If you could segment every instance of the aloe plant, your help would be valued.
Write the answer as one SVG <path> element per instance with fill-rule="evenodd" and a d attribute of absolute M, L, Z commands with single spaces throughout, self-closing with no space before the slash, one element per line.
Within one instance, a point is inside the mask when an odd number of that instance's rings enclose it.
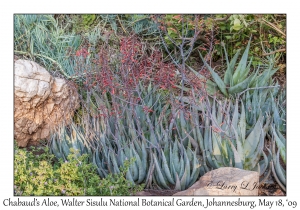
<path fill-rule="evenodd" d="M 272 93 L 275 89 L 260 89 L 258 90 L 253 90 L 253 92 L 252 93 L 248 92 L 243 95 L 243 100 L 245 108 L 246 120 L 247 126 L 248 128 L 253 126 L 257 121 L 259 117 L 260 113 L 262 113 L 265 119 L 266 119 L 268 115 L 272 115 L 274 108 L 274 102 L 273 98 Z"/>
<path fill-rule="evenodd" d="M 270 115 L 272 118 L 273 123 L 277 128 L 280 133 L 285 134 L 286 132 L 286 102 L 285 89 L 280 89 L 276 83 L 276 87 L 268 89 L 263 89 L 255 90 L 254 89 L 252 93 L 248 92 L 245 93 L 242 98 L 245 106 L 246 118 L 247 128 L 252 127 L 256 122 L 261 111 L 265 119 Z"/>
<path fill-rule="evenodd" d="M 284 186 L 284 176 L 285 172 L 279 164 L 279 154 L 285 163 L 285 139 L 273 123 L 271 127 L 274 141 L 278 148 L 278 154 L 269 151 L 269 157 L 263 152 L 264 140 L 267 132 L 270 132 L 269 128 L 274 115 L 267 115 L 266 120 L 261 107 L 257 107 L 258 116 L 252 123 L 247 123 L 247 113 L 243 101 L 237 98 L 235 104 L 230 100 L 223 101 L 211 100 L 205 100 L 201 102 L 191 102 L 187 107 L 190 111 L 190 116 L 186 117 L 181 109 L 177 110 L 172 107 L 170 111 L 169 105 L 157 105 L 157 112 L 144 112 L 139 108 L 126 104 L 122 104 L 123 112 L 123 118 L 114 117 L 98 118 L 91 116 L 85 121 L 89 129 L 79 126 L 71 125 L 70 129 L 63 129 L 52 137 L 51 149 L 57 157 L 66 158 L 70 148 L 76 148 L 82 153 L 90 154 L 90 160 L 96 167 L 100 176 L 105 177 L 111 173 L 118 173 L 126 160 L 134 158 L 135 162 L 130 167 L 125 177 L 134 184 L 146 183 L 146 187 L 150 188 L 155 187 L 167 189 L 173 188 L 182 191 L 190 186 L 202 175 L 210 170 L 221 167 L 228 166 L 257 171 L 263 176 L 269 167 L 269 162 L 274 165 L 273 171 Z M 159 103 L 155 100 L 151 101 L 147 91 L 143 90 L 143 102 L 151 106 Z M 94 96 L 95 107 L 106 103 L 104 98 Z M 164 114 L 168 110 L 172 114 L 167 119 Z M 254 95 L 266 94 L 262 92 L 254 92 Z M 150 124 L 155 132 L 151 134 Z M 262 104 L 266 104 L 265 100 Z"/>
<path fill-rule="evenodd" d="M 151 187 L 152 180 L 158 187 L 169 189 L 172 185 L 177 190 L 185 190 L 198 180 L 200 172 L 200 164 L 196 152 L 191 150 L 191 144 L 187 148 L 182 144 L 176 140 L 174 142 L 170 142 L 164 145 L 163 149 L 156 150 L 152 152 L 150 149 L 151 159 L 150 165 L 154 163 L 153 171 L 150 170 L 148 174 L 147 184 Z"/>
<path fill-rule="evenodd" d="M 120 171 L 120 167 L 123 166 L 125 161 L 133 158 L 135 161 L 130 167 L 126 174 L 126 178 L 134 184 L 135 183 L 139 184 L 145 181 L 148 169 L 148 154 L 146 150 L 145 143 L 141 143 L 135 142 L 137 143 L 130 143 L 130 145 L 121 145 L 124 147 L 118 147 L 114 148 L 110 145 L 103 145 L 98 147 L 94 153 L 93 160 L 94 165 L 96 165 L 98 172 L 101 177 L 106 177 L 109 173 L 118 174 Z"/>
<path fill-rule="evenodd" d="M 161 96 L 151 85 L 144 87 L 140 84 L 135 95 L 141 99 L 136 103 L 129 103 L 120 97 L 108 99 L 105 95 L 98 94 L 94 91 L 87 95 L 90 113 L 84 113 L 82 117 L 84 123 L 80 125 L 72 125 L 68 132 L 62 131 L 53 135 L 52 146 L 56 156 L 64 158 L 72 147 L 78 148 L 81 152 L 90 154 L 90 160 L 96 167 L 100 176 L 105 177 L 110 173 L 118 173 L 123 165 L 125 160 L 134 158 L 135 162 L 130 167 L 126 175 L 127 179 L 136 184 L 145 183 L 148 188 L 156 187 L 165 189 L 174 188 L 182 191 L 190 186 L 202 175 L 210 170 L 225 166 L 237 167 L 242 169 L 258 171 L 263 176 L 269 167 L 269 163 L 274 155 L 267 157 L 263 150 L 265 136 L 271 127 L 273 135 L 281 156 L 285 162 L 285 140 L 274 121 L 273 106 L 276 93 L 265 89 L 252 91 L 252 95 L 245 93 L 243 100 L 237 97 L 234 104 L 230 99 L 221 102 L 215 99 L 197 100 L 186 101 L 185 108 L 178 108 L 176 104 L 169 104 L 165 97 Z M 119 114 L 113 115 L 112 108 L 116 102 L 119 106 Z M 97 114 L 106 115 L 97 119 Z M 271 164 L 278 163 L 275 158 Z M 104 105 L 106 109 L 97 109 Z M 174 100 L 174 96 L 170 95 L 171 100 Z M 253 110 L 247 110 L 248 105 Z M 194 90 L 192 96 L 195 97 Z"/>
<path fill-rule="evenodd" d="M 90 161 L 95 165 L 100 176 L 104 178 L 111 173 L 118 174 L 125 161 L 134 158 L 135 162 L 130 167 L 125 177 L 134 184 L 139 184 L 145 182 L 147 187 L 172 188 L 183 190 L 192 185 L 199 177 L 200 172 L 199 151 L 196 135 L 189 120 L 185 118 L 183 111 L 174 109 L 167 101 L 166 95 L 161 95 L 150 83 L 148 87 L 145 87 L 140 84 L 134 94 L 141 99 L 136 103 L 128 103 L 125 98 L 118 97 L 109 99 L 106 95 L 97 94 L 95 90 L 87 94 L 86 98 L 89 109 L 89 113 L 83 111 L 82 121 L 82 125 L 73 125 L 64 127 L 60 133 L 55 133 L 52 137 L 51 145 L 53 153 L 59 158 L 66 158 L 70 148 L 77 148 L 82 153 L 88 152 L 90 155 Z M 112 114 L 112 108 L 116 102 L 119 105 L 117 114 Z M 95 117 L 100 114 L 107 117 Z M 69 126 L 71 132 L 65 132 Z M 107 109 L 97 109 L 104 106 Z M 176 127 L 175 131 L 172 127 Z"/>
<path fill-rule="evenodd" d="M 179 190 L 184 190 L 193 184 L 199 178 L 200 166 L 199 161 L 195 151 L 193 151 L 190 143 L 187 149 L 177 141 L 173 143 L 165 140 L 161 141 L 160 149 L 145 141 L 130 141 L 127 139 L 121 137 L 119 141 L 114 143 L 106 137 L 102 136 L 98 141 L 92 142 L 98 146 L 90 147 L 85 147 L 81 138 L 84 134 L 72 124 L 73 129 L 72 132 L 66 132 L 67 128 L 61 129 L 61 135 L 55 134 L 52 136 L 51 147 L 51 151 L 59 158 L 66 158 L 72 148 L 79 150 L 79 154 L 91 154 L 90 160 L 96 167 L 100 177 L 104 178 L 110 173 L 116 174 L 120 172 L 120 168 L 123 166 L 125 161 L 134 158 L 135 162 L 130 167 L 125 177 L 134 184 L 139 184 L 145 182 L 149 188 L 153 187 L 155 185 L 160 188 L 171 188 L 172 186 Z"/>
<path fill-rule="evenodd" d="M 201 175 L 210 170 L 226 166 L 242 168 L 242 169 L 259 171 L 262 176 L 269 166 L 269 160 L 263 149 L 266 135 L 269 130 L 269 126 L 272 120 L 271 114 L 266 114 L 272 110 L 272 106 L 266 103 L 266 94 L 270 94 L 268 90 L 255 90 L 254 95 L 255 100 L 248 99 L 248 104 L 250 101 L 250 106 L 255 105 L 252 111 L 247 109 L 242 99 L 236 98 L 235 104 L 229 99 L 224 101 L 210 100 L 209 97 L 205 101 L 189 100 L 186 98 L 185 102 L 192 107 L 192 115 L 189 121 L 185 122 L 187 128 L 189 126 L 190 132 L 186 132 L 188 138 L 190 142 L 197 141 L 193 145 L 200 154 L 201 158 L 200 163 L 201 163 L 200 172 Z M 193 91 L 192 96 L 196 98 Z"/>
<path fill-rule="evenodd" d="M 286 132 L 286 89 L 281 89 L 276 92 L 273 93 L 272 98 L 272 108 L 274 123 L 280 132 L 285 134 Z"/>
<path fill-rule="evenodd" d="M 251 69 L 252 57 L 248 63 L 248 57 L 251 39 L 251 37 L 238 64 L 237 63 L 238 58 L 240 53 L 239 49 L 234 56 L 231 61 L 229 61 L 225 46 L 224 47 L 227 68 L 224 75 L 224 78 L 222 79 L 203 58 L 199 51 L 199 55 L 203 62 L 206 67 L 212 75 L 213 81 L 206 78 L 190 67 L 188 68 L 201 80 L 206 81 L 206 87 L 207 93 L 211 95 L 215 95 L 219 91 L 225 96 L 227 97 L 242 93 L 244 91 L 249 88 L 266 87 L 272 85 L 272 75 L 279 69 L 277 68 L 273 69 L 273 62 L 271 58 L 267 69 L 263 69 L 262 73 L 260 73 L 260 66 L 258 66 L 256 70 L 251 73 Z"/>
<path fill-rule="evenodd" d="M 136 160 L 127 173 L 127 178 L 133 183 L 140 183 L 146 180 L 146 173 L 149 167 L 148 162 L 148 152 L 146 151 L 146 147 L 159 147 L 162 139 L 163 128 L 161 122 L 158 121 L 164 116 L 162 115 L 168 116 L 168 104 L 165 103 L 163 96 L 161 96 L 151 84 L 146 88 L 140 84 L 135 96 L 140 98 L 138 104 L 127 103 L 125 99 L 121 100 L 117 98 L 112 100 L 113 103 L 118 103 L 122 117 L 118 114 L 105 120 L 92 118 L 94 127 L 92 129 L 97 133 L 96 140 L 99 145 L 94 155 L 94 163 L 97 165 L 100 176 L 105 176 L 109 173 L 118 173 L 119 169 L 118 168 L 122 166 L 125 160 L 134 157 Z M 107 101 L 107 97 L 100 97 L 93 91 L 93 95 L 95 102 L 94 107 L 99 107 L 105 105 L 108 109 L 106 115 L 111 116 L 111 106 Z"/>
<path fill-rule="evenodd" d="M 92 155 L 93 149 L 96 145 L 91 141 L 87 141 L 85 136 L 84 135 L 81 131 L 82 128 L 78 127 L 74 124 L 73 123 L 69 126 L 61 126 L 56 133 L 55 131 L 51 137 L 51 138 L 49 146 L 50 148 L 50 152 L 56 156 L 59 160 L 61 158 L 66 161 L 68 156 L 70 153 L 70 149 L 73 148 L 78 151 L 78 155 L 88 154 L 89 156 L 89 160 L 92 160 Z"/>
<path fill-rule="evenodd" d="M 207 168 L 214 169 L 221 167 L 235 167 L 247 170 L 253 170 L 258 171 L 262 176 L 270 164 L 267 157 L 263 150 L 265 137 L 268 130 L 271 119 L 269 118 L 264 121 L 263 116 L 261 113 L 255 124 L 247 130 L 245 109 L 242 101 L 236 100 L 235 105 L 232 104 L 230 100 L 222 102 L 218 102 L 214 100 L 210 110 L 204 108 L 204 104 L 202 104 L 204 116 L 205 114 L 204 123 L 205 127 L 202 136 L 205 153 L 202 155 L 206 158 Z"/>
<path fill-rule="evenodd" d="M 280 156 L 284 164 L 286 164 L 286 139 L 281 135 L 279 131 L 272 126 L 272 135 L 273 135 L 271 139 L 271 149 L 267 148 L 270 155 L 270 160 L 271 158 L 270 165 L 270 171 L 272 171 L 272 173 L 276 181 L 283 190 L 286 191 L 286 171 L 282 166 L 280 160 Z M 276 145 L 278 149 L 276 153 Z"/>

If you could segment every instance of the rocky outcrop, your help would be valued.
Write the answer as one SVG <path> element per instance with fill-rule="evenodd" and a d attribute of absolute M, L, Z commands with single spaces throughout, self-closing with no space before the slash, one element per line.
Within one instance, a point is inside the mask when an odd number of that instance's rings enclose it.
<path fill-rule="evenodd" d="M 14 137 L 20 147 L 25 147 L 29 144 L 36 144 L 40 139 L 49 139 L 51 130 L 55 128 L 63 123 L 67 123 L 71 118 L 74 112 L 79 106 L 78 94 L 76 89 L 72 83 L 60 78 L 52 77 L 47 70 L 36 63 L 32 61 L 24 60 L 17 60 L 14 67 L 15 71 L 14 96 Z"/>
<path fill-rule="evenodd" d="M 214 170 L 210 171 L 205 174 L 194 184 L 188 189 L 174 194 L 174 196 L 182 196 L 207 195 L 216 196 L 220 195 L 229 196 L 234 195 L 239 196 L 243 195 L 248 196 L 258 196 L 259 176 L 258 172 L 244 170 L 236 168 L 228 167 L 224 167 Z"/>

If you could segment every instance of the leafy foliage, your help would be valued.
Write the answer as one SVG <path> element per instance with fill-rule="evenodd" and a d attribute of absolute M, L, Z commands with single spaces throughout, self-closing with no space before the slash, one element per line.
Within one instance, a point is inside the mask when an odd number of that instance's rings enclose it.
<path fill-rule="evenodd" d="M 269 51 L 266 49 L 271 49 L 271 51 L 275 51 L 277 49 L 281 49 L 285 48 L 285 35 L 284 35 L 286 28 L 285 15 L 267 14 L 269 15 L 255 15 L 251 14 L 243 15 L 242 14 L 236 15 L 231 15 L 227 20 L 216 22 L 216 27 L 218 30 L 217 39 L 224 40 L 226 43 L 229 54 L 230 57 L 234 56 L 238 50 L 246 44 L 252 34 L 252 46 L 249 51 L 250 56 L 253 56 L 253 65 L 255 66 L 262 65 L 261 57 L 263 53 Z M 222 47 L 220 43 L 215 45 L 217 53 L 220 57 L 222 54 Z M 284 60 L 284 54 L 276 53 L 276 59 L 280 60 Z M 221 15 L 216 15 L 217 19 L 223 16 Z"/>
<path fill-rule="evenodd" d="M 68 196 L 87 195 L 131 195 L 137 191 L 142 189 L 142 186 L 138 187 L 133 187 L 124 177 L 124 173 L 129 167 L 130 163 L 126 161 L 124 168 L 121 169 L 121 174 L 113 176 L 110 176 L 106 179 L 100 179 L 95 170 L 94 166 L 87 163 L 87 155 L 78 156 L 78 152 L 71 148 L 71 152 L 68 157 L 68 161 L 63 161 L 62 159 L 58 162 L 54 162 L 54 156 L 50 154 L 47 148 L 44 149 L 40 155 L 34 155 L 32 151 L 29 152 L 24 149 L 20 149 L 16 148 L 15 152 L 14 169 L 14 189 L 15 195 L 31 195 L 35 196 L 48 195 Z M 112 191 L 107 191 L 108 188 Z"/>
<path fill-rule="evenodd" d="M 86 28 L 90 27 L 94 22 L 96 18 L 96 15 L 94 14 L 84 14 L 83 16 L 82 14 L 83 22 L 83 23 L 85 27 Z"/>

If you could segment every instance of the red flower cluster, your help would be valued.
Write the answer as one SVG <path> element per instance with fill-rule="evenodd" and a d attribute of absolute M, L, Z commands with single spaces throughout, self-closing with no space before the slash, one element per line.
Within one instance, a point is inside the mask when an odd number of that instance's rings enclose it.
<path fill-rule="evenodd" d="M 77 57 L 81 56 L 85 58 L 89 55 L 89 51 L 88 53 L 87 49 L 83 48 L 80 49 L 76 51 L 76 56 L 79 56 Z"/>
<path fill-rule="evenodd" d="M 147 113 L 152 112 L 153 112 L 153 110 L 146 106 L 144 106 L 143 109 L 143 111 Z"/>
<path fill-rule="evenodd" d="M 133 85 L 141 80 L 146 81 L 151 81 L 155 84 L 160 86 L 160 88 L 167 89 L 174 85 L 175 81 L 175 66 L 172 64 L 163 62 L 163 55 L 158 49 L 154 49 L 150 52 L 146 51 L 146 47 L 137 37 L 133 36 L 134 37 L 125 37 L 121 39 L 120 45 L 120 49 L 122 57 L 121 64 L 122 71 L 127 78 L 127 82 L 129 85 Z"/>
<path fill-rule="evenodd" d="M 109 45 L 103 45 L 100 50 L 96 58 L 92 60 L 93 65 L 90 70 L 86 71 L 86 77 L 84 83 L 88 89 L 94 88 L 99 91 L 108 92 L 113 95 L 122 95 L 126 100 L 130 97 L 137 102 L 137 99 L 132 98 L 133 93 L 136 89 L 137 85 L 141 82 L 146 85 L 150 82 L 157 85 L 163 89 L 169 89 L 176 83 L 175 68 L 173 64 L 164 62 L 162 53 L 158 49 L 154 49 L 149 47 L 146 47 L 137 37 L 133 36 L 134 37 L 125 37 L 120 40 L 120 53 L 119 55 L 111 49 Z M 88 55 L 88 52 L 83 48 L 75 53 L 76 55 L 80 55 L 84 57 Z M 116 60 L 117 64 L 113 64 Z"/>

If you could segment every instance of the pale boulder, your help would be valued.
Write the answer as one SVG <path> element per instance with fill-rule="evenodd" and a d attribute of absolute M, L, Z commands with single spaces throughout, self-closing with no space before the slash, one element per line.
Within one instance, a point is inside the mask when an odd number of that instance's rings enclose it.
<path fill-rule="evenodd" d="M 61 78 L 52 77 L 47 70 L 36 63 L 32 61 L 24 60 L 17 60 L 14 67 L 15 71 L 14 96 L 14 137 L 18 144 L 17 146 L 26 147 L 28 143 L 35 144 L 42 139 L 49 139 L 51 131 L 63 123 L 68 123 L 75 111 L 79 106 L 78 93 L 73 83 Z"/>

